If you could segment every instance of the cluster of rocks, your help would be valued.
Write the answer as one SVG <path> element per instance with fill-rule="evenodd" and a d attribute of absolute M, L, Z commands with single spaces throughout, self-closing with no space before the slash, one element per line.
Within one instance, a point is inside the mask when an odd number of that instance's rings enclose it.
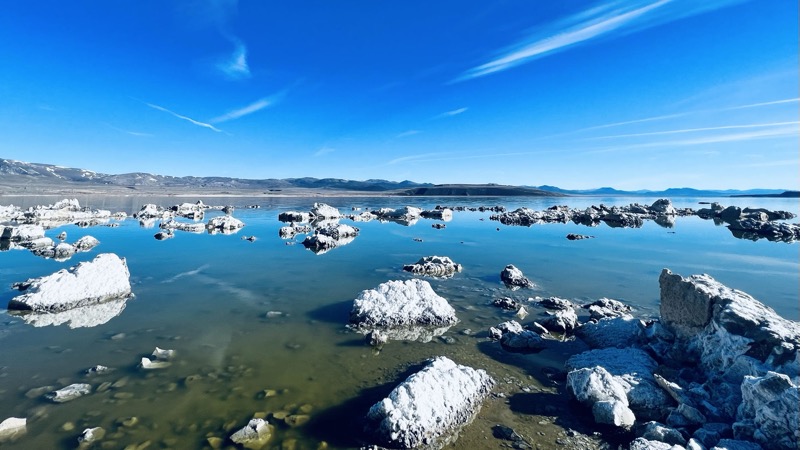
<path fill-rule="evenodd" d="M 200 199 L 195 203 L 183 203 L 167 208 L 154 204 L 144 204 L 138 212 L 134 213 L 134 218 L 138 219 L 142 227 L 149 228 L 155 226 L 156 221 L 160 221 L 159 226 L 160 231 L 153 236 L 158 240 L 163 240 L 173 238 L 176 231 L 195 233 L 201 233 L 206 231 L 210 234 L 232 234 L 237 232 L 246 225 L 231 215 L 235 209 L 231 206 L 207 206 Z M 203 221 L 207 210 L 220 210 L 225 214 L 210 219 L 205 224 L 199 221 Z M 192 220 L 192 222 L 187 222 L 176 220 L 182 218 Z"/>
<path fill-rule="evenodd" d="M 108 223 L 111 220 L 123 220 L 127 218 L 127 214 L 123 212 L 112 213 L 111 211 L 81 207 L 77 199 L 65 199 L 50 205 L 38 205 L 24 210 L 13 205 L 5 206 L 0 206 L 0 222 L 14 222 L 18 224 L 36 224 L 48 229 L 69 224 L 74 224 L 83 227 Z"/>
<path fill-rule="evenodd" d="M 19 248 L 30 250 L 33 254 L 46 258 L 52 258 L 58 261 L 64 261 L 70 258 L 76 253 L 89 251 L 100 244 L 98 240 L 91 236 L 84 236 L 71 244 L 64 242 L 57 243 L 52 239 L 45 236 L 45 230 L 41 225 L 35 224 L 22 224 L 24 225 L 0 227 L 0 249 L 7 250 Z M 62 232 L 59 237 L 62 241 L 66 239 L 66 233 Z"/>
<path fill-rule="evenodd" d="M 796 214 L 785 211 L 772 211 L 761 208 L 742 208 L 735 206 L 724 207 L 718 203 L 714 202 L 706 208 L 699 209 L 696 213 L 700 218 L 713 220 L 718 225 L 725 223 L 734 236 L 741 239 L 756 240 L 763 238 L 773 241 L 791 242 L 800 240 L 800 224 L 794 224 L 782 222 L 796 217 Z"/>
<path fill-rule="evenodd" d="M 649 206 L 636 203 L 620 207 L 608 207 L 602 204 L 584 209 L 570 208 L 566 206 L 553 206 L 543 210 L 534 210 L 522 207 L 510 212 L 502 212 L 489 217 L 506 225 L 529 226 L 546 223 L 566 223 L 571 222 L 592 227 L 604 222 L 610 227 L 638 228 L 642 226 L 645 220 L 652 220 L 663 227 L 670 228 L 674 226 L 676 217 L 696 215 L 704 219 L 712 219 L 718 224 L 727 223 L 734 237 L 753 240 L 764 238 L 774 241 L 792 242 L 800 239 L 800 225 L 782 222 L 797 216 L 793 213 L 785 211 L 772 211 L 765 209 L 742 208 L 734 206 L 724 207 L 717 203 L 711 203 L 710 207 L 696 210 L 689 208 L 675 208 L 669 199 L 659 199 Z M 571 240 L 577 240 L 593 237 L 576 234 L 570 234 L 566 237 Z"/>
<path fill-rule="evenodd" d="M 506 207 L 498 205 L 492 206 L 480 206 L 476 207 L 458 206 L 450 206 L 436 205 L 433 210 L 441 210 L 448 209 L 452 211 L 457 211 L 464 212 L 462 211 L 479 212 L 496 212 L 501 213 L 506 211 Z"/>
<path fill-rule="evenodd" d="M 704 274 L 684 278 L 665 269 L 660 276 L 661 295 L 660 320 L 645 322 L 631 316 L 625 308 L 607 299 L 588 306 L 595 318 L 574 328 L 574 333 L 593 349 L 573 356 L 566 363 L 568 393 L 591 410 L 595 422 L 631 431 L 636 437 L 630 449 L 734 448 L 797 449 L 800 433 L 798 423 L 800 392 L 800 324 L 781 318 L 772 310 L 743 292 L 728 288 Z M 572 309 L 566 302 L 543 299 L 539 304 Z M 500 337 L 512 332 L 522 335 L 521 327 L 506 326 Z"/>
<path fill-rule="evenodd" d="M 596 226 L 603 222 L 612 227 L 638 228 L 642 226 L 644 220 L 653 220 L 664 227 L 671 227 L 674 223 L 674 217 L 692 215 L 693 211 L 689 208 L 683 209 L 676 209 L 668 199 L 659 199 L 649 206 L 636 203 L 627 206 L 617 207 L 619 206 L 608 207 L 602 204 L 583 209 L 571 208 L 564 206 L 553 206 L 541 211 L 522 207 L 510 212 L 504 212 L 492 215 L 489 219 L 498 221 L 506 225 L 517 225 L 528 226 L 545 223 L 566 223 L 571 222 L 588 226 Z"/>
<path fill-rule="evenodd" d="M 335 207 L 322 203 L 314 203 L 309 212 L 293 211 L 287 211 L 279 213 L 278 220 L 289 224 L 279 229 L 279 237 L 283 239 L 293 239 L 299 235 L 306 235 L 302 242 L 305 247 L 317 254 L 322 254 L 334 248 L 343 246 L 352 242 L 359 232 L 358 228 L 340 224 L 339 220 L 346 219 L 356 222 L 368 222 L 373 220 L 396 223 L 407 226 L 414 225 L 422 218 L 446 221 L 452 220 L 452 210 L 445 208 L 426 210 L 411 206 L 406 206 L 398 209 L 390 208 L 381 208 L 369 211 L 358 212 L 360 208 L 352 208 L 353 214 L 344 215 Z M 435 224 L 434 228 L 444 228 L 444 224 Z"/>
<path fill-rule="evenodd" d="M 319 255 L 327 252 L 335 248 L 344 246 L 354 241 L 360 230 L 349 225 L 339 223 L 339 220 L 345 217 L 337 208 L 323 203 L 314 203 L 310 212 L 287 211 L 279 214 L 278 220 L 290 224 L 279 229 L 279 237 L 283 239 L 293 239 L 299 235 L 305 235 L 302 243 L 304 247 Z"/>

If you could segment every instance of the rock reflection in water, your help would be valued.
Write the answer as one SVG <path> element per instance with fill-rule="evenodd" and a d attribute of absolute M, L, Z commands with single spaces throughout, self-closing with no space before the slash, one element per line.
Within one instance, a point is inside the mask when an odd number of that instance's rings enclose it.
<path fill-rule="evenodd" d="M 10 313 L 20 317 L 28 324 L 36 327 L 57 326 L 65 324 L 71 329 L 93 327 L 104 324 L 121 314 L 125 308 L 127 303 L 128 298 L 119 298 L 96 304 L 84 306 L 58 312 L 18 312 Z"/>

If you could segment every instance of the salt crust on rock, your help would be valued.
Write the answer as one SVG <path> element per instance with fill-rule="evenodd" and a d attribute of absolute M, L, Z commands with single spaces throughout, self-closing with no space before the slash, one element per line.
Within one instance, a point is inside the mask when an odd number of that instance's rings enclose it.
<path fill-rule="evenodd" d="M 427 256 L 420 259 L 414 264 L 404 266 L 402 270 L 416 274 L 420 274 L 435 277 L 440 277 L 444 278 L 453 276 L 456 272 L 461 272 L 462 266 L 452 261 L 449 257 L 433 256 Z"/>
<path fill-rule="evenodd" d="M 457 364 L 446 357 L 438 357 L 428 364 L 425 368 L 409 377 L 392 391 L 388 397 L 372 406 L 367 415 L 367 431 L 382 445 L 405 448 L 413 448 L 425 445 L 433 445 L 436 441 L 472 420 L 494 384 L 494 380 L 484 371 Z"/>
<path fill-rule="evenodd" d="M 606 348 L 584 352 L 573 356 L 566 361 L 565 366 L 568 371 L 585 368 L 602 367 L 625 389 L 630 408 L 639 416 L 645 419 L 659 417 L 663 414 L 663 409 L 669 404 L 669 399 L 665 391 L 658 386 L 653 375 L 658 364 L 644 351 L 636 348 Z"/>
<path fill-rule="evenodd" d="M 721 372 L 728 381 L 740 383 L 744 375 L 765 375 L 770 369 L 786 374 L 795 379 L 800 375 L 799 353 L 800 349 L 800 324 L 784 319 L 768 307 L 744 292 L 726 287 L 707 275 L 695 275 L 685 278 L 664 269 L 659 279 L 661 287 L 661 316 L 664 323 L 682 337 L 687 338 L 689 348 L 699 353 L 701 363 L 708 373 Z"/>
<path fill-rule="evenodd" d="M 455 311 L 444 298 L 437 295 L 427 281 L 416 279 L 402 281 L 396 280 L 380 284 L 377 288 L 363 291 L 355 300 L 350 315 L 350 324 L 357 328 L 389 328 L 409 326 L 443 326 L 452 325 L 457 322 Z"/>
<path fill-rule="evenodd" d="M 115 298 L 131 296 L 130 275 L 125 260 L 114 254 L 107 253 L 98 255 L 90 262 L 81 263 L 68 269 L 63 269 L 50 275 L 28 280 L 22 283 L 25 293 L 14 298 L 9 303 L 8 308 L 12 309 L 55 312 L 92 304 Z"/>

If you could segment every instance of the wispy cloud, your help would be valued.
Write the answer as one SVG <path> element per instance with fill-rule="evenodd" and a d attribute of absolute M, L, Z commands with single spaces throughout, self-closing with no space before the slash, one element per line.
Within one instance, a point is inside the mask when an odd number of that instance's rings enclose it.
<path fill-rule="evenodd" d="M 210 123 L 215 124 L 222 123 L 249 115 L 262 110 L 268 107 L 273 106 L 279 101 L 280 96 L 273 96 L 260 99 L 243 107 L 230 111 L 222 115 L 210 120 Z"/>
<path fill-rule="evenodd" d="M 198 121 L 193 119 L 186 116 L 181 115 L 161 106 L 154 104 L 150 103 L 146 103 L 146 105 L 154 109 L 170 114 L 175 117 L 180 119 L 185 120 L 195 125 L 206 128 L 216 132 L 223 132 L 219 129 L 210 124 Z"/>
<path fill-rule="evenodd" d="M 313 156 L 318 157 L 334 152 L 335 152 L 335 149 L 327 146 L 323 146 L 323 147 L 316 151 L 313 155 Z"/>
<path fill-rule="evenodd" d="M 540 155 L 548 153 L 560 153 L 562 150 L 537 150 L 535 151 L 513 152 L 487 153 L 477 154 L 467 154 L 456 152 L 440 152 L 423 154 L 401 157 L 390 160 L 387 164 L 390 165 L 402 163 L 421 163 L 473 159 L 479 159 L 521 156 Z"/>
<path fill-rule="evenodd" d="M 120 128 L 107 123 L 103 123 L 112 129 L 119 132 L 138 137 L 152 137 L 155 135 L 148 133 L 132 131 Z"/>
<path fill-rule="evenodd" d="M 217 64 L 217 68 L 223 72 L 228 78 L 236 80 L 240 79 L 249 78 L 251 75 L 247 59 L 247 47 L 243 42 L 236 38 L 230 38 L 235 47 L 233 52 L 229 57 Z"/>
<path fill-rule="evenodd" d="M 444 118 L 451 117 L 461 114 L 467 111 L 468 109 L 467 107 L 463 107 L 461 108 L 460 108 L 445 112 L 438 115 L 433 118 L 436 119 L 440 119 Z"/>
<path fill-rule="evenodd" d="M 607 153 L 649 148 L 662 147 L 674 147 L 735 142 L 742 142 L 763 139 L 768 139 L 790 137 L 800 135 L 800 131 L 796 125 L 776 125 L 763 130 L 754 131 L 739 133 L 729 133 L 679 140 L 658 141 L 639 144 L 620 146 L 584 151 L 583 154 L 588 154 Z"/>
<path fill-rule="evenodd" d="M 736 110 L 755 108 L 792 103 L 797 103 L 800 98 L 785 99 L 741 105 L 712 109 L 697 110 L 651 117 L 640 119 L 605 124 L 584 128 L 574 131 L 577 132 L 582 132 L 607 128 L 619 127 L 620 126 L 665 120 L 693 115 L 715 113 Z"/>
<path fill-rule="evenodd" d="M 736 129 L 743 129 L 771 127 L 776 127 L 788 125 L 796 125 L 800 124 L 799 120 L 792 122 L 765 123 L 757 124 L 734 125 L 712 127 L 694 128 L 649 132 L 642 133 L 624 134 L 587 138 L 587 140 L 599 140 L 621 138 L 650 136 L 679 134 Z"/>
<path fill-rule="evenodd" d="M 397 135 L 396 138 L 403 138 L 407 137 L 421 133 L 421 131 L 417 130 L 408 130 Z"/>
<path fill-rule="evenodd" d="M 743 0 L 713 0 L 698 2 L 691 0 L 617 0 L 617 1 L 580 12 L 547 27 L 545 32 L 534 33 L 506 50 L 490 61 L 467 70 L 453 81 L 457 82 L 472 79 L 503 71 L 565 49 L 597 39 L 614 37 L 638 31 L 666 22 L 731 5 Z"/>

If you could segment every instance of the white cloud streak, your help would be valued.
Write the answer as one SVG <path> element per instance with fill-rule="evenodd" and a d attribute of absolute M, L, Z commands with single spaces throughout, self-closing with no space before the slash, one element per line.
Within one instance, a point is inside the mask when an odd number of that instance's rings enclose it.
<path fill-rule="evenodd" d="M 453 81 L 458 82 L 476 78 L 503 71 L 559 51 L 597 39 L 614 37 L 638 31 L 663 23 L 704 12 L 721 8 L 742 1 L 740 0 L 710 0 L 699 2 L 692 0 L 618 0 L 611 3 L 599 6 L 580 12 L 549 26 L 545 33 L 535 33 L 514 45 L 492 60 L 466 71 Z"/>
<path fill-rule="evenodd" d="M 463 107 L 457 109 L 445 112 L 434 117 L 434 119 L 440 119 L 444 118 L 451 117 L 461 114 L 467 111 L 468 109 L 467 107 Z"/>
<path fill-rule="evenodd" d="M 235 47 L 233 52 L 230 57 L 217 64 L 217 68 L 223 72 L 228 78 L 235 80 L 249 78 L 251 75 L 247 59 L 247 48 L 243 42 L 235 38 L 231 38 Z"/>
<path fill-rule="evenodd" d="M 587 140 L 599 140 L 621 138 L 666 135 L 711 131 L 737 129 L 761 128 L 768 127 L 775 127 L 789 125 L 798 125 L 800 122 L 795 121 L 793 122 L 783 122 L 773 123 L 755 124 L 735 125 L 712 127 L 682 129 L 640 133 L 629 134 L 625 134 L 587 138 Z"/>
<path fill-rule="evenodd" d="M 277 97 L 271 97 L 269 98 L 263 98 L 238 109 L 233 110 L 215 118 L 210 120 L 210 123 L 215 124 L 222 123 L 240 118 L 254 113 L 260 111 L 277 103 Z"/>
<path fill-rule="evenodd" d="M 581 153 L 586 154 L 611 153 L 630 150 L 660 147 L 674 147 L 736 142 L 742 142 L 761 139 L 767 139 L 791 137 L 800 135 L 800 131 L 796 125 L 790 126 L 776 126 L 763 130 L 740 133 L 730 133 L 689 139 L 664 141 L 614 147 L 595 150 L 589 150 Z"/>
<path fill-rule="evenodd" d="M 313 156 L 318 157 L 323 156 L 330 153 L 335 152 L 335 149 L 327 146 L 323 146 L 323 147 L 316 151 L 313 155 Z"/>
<path fill-rule="evenodd" d="M 408 130 L 397 135 L 396 138 L 403 138 L 415 135 L 421 133 L 419 130 Z"/>
<path fill-rule="evenodd" d="M 146 105 L 154 109 L 170 114 L 179 119 L 185 120 L 195 125 L 206 128 L 216 132 L 223 132 L 219 129 L 210 124 L 201 122 L 174 112 L 161 106 L 150 103 L 146 103 Z"/>

